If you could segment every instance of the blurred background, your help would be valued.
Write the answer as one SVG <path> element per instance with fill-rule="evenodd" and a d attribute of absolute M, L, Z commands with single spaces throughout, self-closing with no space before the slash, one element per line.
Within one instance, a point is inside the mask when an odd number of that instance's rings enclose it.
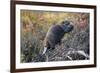
<path fill-rule="evenodd" d="M 84 13 L 68 12 L 57 12 L 43 11 L 39 11 L 25 10 L 21 10 L 21 28 L 21 57 L 20 55 L 21 61 L 22 63 L 33 62 L 37 62 L 54 61 L 64 61 L 71 60 L 69 61 L 76 60 L 88 60 L 89 58 L 89 26 L 89 13 Z M 53 51 L 49 51 L 45 56 L 41 56 L 41 52 L 43 51 L 43 41 L 49 28 L 53 25 L 57 25 L 60 24 L 62 20 L 67 20 L 73 23 L 74 25 L 74 29 L 71 33 L 65 34 L 65 35 L 62 40 L 61 45 L 56 45 L 55 49 Z"/>

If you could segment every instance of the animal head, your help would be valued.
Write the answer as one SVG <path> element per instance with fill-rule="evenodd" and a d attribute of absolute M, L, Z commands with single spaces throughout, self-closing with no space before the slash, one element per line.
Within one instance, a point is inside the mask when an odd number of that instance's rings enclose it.
<path fill-rule="evenodd" d="M 66 20 L 61 22 L 61 26 L 65 33 L 67 33 L 73 30 L 73 28 L 74 28 L 72 23 L 69 21 Z"/>

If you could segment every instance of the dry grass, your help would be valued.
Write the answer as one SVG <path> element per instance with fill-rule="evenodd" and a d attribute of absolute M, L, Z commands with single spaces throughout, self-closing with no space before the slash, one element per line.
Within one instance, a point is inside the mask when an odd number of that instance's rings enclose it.
<path fill-rule="evenodd" d="M 89 14 L 87 13 L 75 13 L 55 12 L 51 12 L 35 11 L 21 10 L 21 62 L 37 62 L 52 61 L 56 61 L 79 60 L 84 60 L 89 59 Z M 62 40 L 62 41 L 61 45 L 56 45 L 55 49 L 53 50 L 48 51 L 48 53 L 44 55 L 41 55 L 41 53 L 43 49 L 43 41 L 48 30 L 52 25 L 60 23 L 63 19 L 64 20 L 66 19 L 74 23 L 74 29 L 70 34 L 66 34 Z"/>

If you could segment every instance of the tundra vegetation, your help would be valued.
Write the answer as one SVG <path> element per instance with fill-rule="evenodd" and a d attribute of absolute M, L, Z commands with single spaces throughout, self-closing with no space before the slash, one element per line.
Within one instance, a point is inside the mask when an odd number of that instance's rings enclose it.
<path fill-rule="evenodd" d="M 89 13 L 85 13 L 69 12 L 57 12 L 43 11 L 21 10 L 20 17 L 21 17 L 20 21 L 21 20 L 20 24 L 21 26 L 20 30 L 21 34 L 20 39 L 21 37 L 21 56 L 20 54 L 21 61 L 22 63 L 33 62 L 37 62 L 54 61 L 65 61 L 82 60 L 88 60 L 89 58 L 89 49 L 90 51 L 89 44 L 89 24 L 90 26 L 89 19 Z M 56 25 L 63 21 L 63 20 L 67 20 L 73 23 L 74 28 L 72 32 L 65 34 L 61 42 L 61 44 L 56 45 L 55 49 L 53 50 L 48 51 L 45 55 L 41 55 L 41 53 L 43 50 L 43 42 L 45 37 L 48 30 L 52 25 Z"/>

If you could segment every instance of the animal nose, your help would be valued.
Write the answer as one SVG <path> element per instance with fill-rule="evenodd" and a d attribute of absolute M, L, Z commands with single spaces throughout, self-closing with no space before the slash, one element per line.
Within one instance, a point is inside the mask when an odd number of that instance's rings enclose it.
<path fill-rule="evenodd" d="M 74 27 L 73 22 L 70 22 L 70 28 L 73 29 Z"/>

